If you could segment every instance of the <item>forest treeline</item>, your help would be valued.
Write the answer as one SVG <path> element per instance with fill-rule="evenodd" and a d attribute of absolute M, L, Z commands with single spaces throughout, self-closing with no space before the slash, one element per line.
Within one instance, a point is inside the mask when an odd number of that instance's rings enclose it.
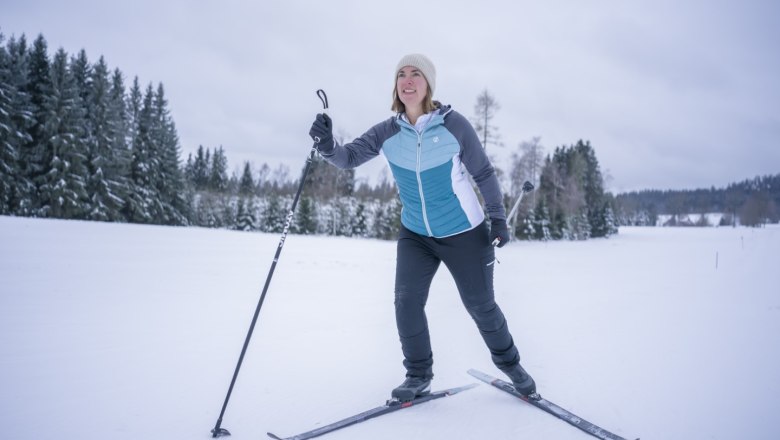
<path fill-rule="evenodd" d="M 102 56 L 92 63 L 84 50 L 72 56 L 60 48 L 50 57 L 46 40 L 41 34 L 30 45 L 24 35 L 7 39 L 0 33 L 0 214 L 5 215 L 167 225 L 185 225 L 281 233 L 298 183 L 299 170 L 246 163 L 230 174 L 224 147 L 199 147 L 183 161 L 177 132 L 162 83 L 142 86 L 136 76 L 128 87 L 120 69 L 110 69 Z M 614 197 L 606 191 L 594 149 L 587 140 L 556 148 L 546 155 L 538 137 L 520 144 L 508 164 L 494 163 L 505 190 L 506 208 L 512 207 L 525 180 L 533 182 L 538 189 L 523 201 L 518 217 L 511 219 L 515 236 L 525 239 L 583 239 L 613 235 L 620 224 L 640 224 L 644 209 L 649 219 L 673 205 L 625 196 Z M 354 170 L 339 170 L 315 156 L 291 229 L 293 233 L 337 235 L 389 239 L 397 234 L 401 208 L 393 182 L 385 177 L 373 185 L 356 181 Z M 485 147 L 499 139 L 497 128 L 489 124 L 499 105 L 486 90 L 478 97 L 474 118 Z"/>
<path fill-rule="evenodd" d="M 717 226 L 708 224 L 705 214 L 712 213 L 722 213 L 719 226 L 734 225 L 758 226 L 769 223 L 777 223 L 780 218 L 780 174 L 754 177 L 740 182 L 732 183 L 723 188 L 716 188 L 689 190 L 649 190 L 619 194 L 615 199 L 620 225 L 658 225 L 660 216 L 668 217 L 664 224 L 678 226 Z"/>

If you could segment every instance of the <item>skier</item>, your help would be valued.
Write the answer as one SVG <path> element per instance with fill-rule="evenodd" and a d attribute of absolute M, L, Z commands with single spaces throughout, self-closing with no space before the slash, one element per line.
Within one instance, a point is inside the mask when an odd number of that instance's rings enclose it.
<path fill-rule="evenodd" d="M 462 302 L 475 322 L 496 366 L 510 378 L 517 391 L 525 395 L 535 394 L 535 382 L 520 364 L 520 357 L 502 312 L 494 300 L 493 275 L 495 258 L 493 242 L 502 248 L 510 239 L 498 180 L 475 132 L 468 120 L 447 105 L 432 100 L 436 84 L 436 70 L 430 59 L 420 53 L 403 56 L 396 67 L 392 109 L 396 114 L 372 127 L 364 134 L 350 143 L 340 145 L 332 138 L 333 123 L 327 114 L 317 114 L 309 133 L 321 154 L 328 162 L 342 169 L 354 168 L 382 153 L 386 157 L 395 180 L 403 208 L 398 242 L 395 287 L 395 306 L 397 327 L 407 372 L 405 381 L 392 391 L 392 397 L 404 401 L 429 393 L 433 372 L 433 359 L 425 308 L 431 282 L 442 261 L 455 279 Z M 488 227 L 483 210 L 466 173 L 472 177 L 483 197 L 490 222 Z"/>

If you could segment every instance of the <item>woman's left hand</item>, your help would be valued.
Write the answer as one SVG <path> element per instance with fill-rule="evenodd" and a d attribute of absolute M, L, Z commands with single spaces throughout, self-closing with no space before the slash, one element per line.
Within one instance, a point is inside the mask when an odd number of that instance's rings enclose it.
<path fill-rule="evenodd" d="M 493 219 L 491 222 L 491 230 L 490 235 L 492 244 L 500 248 L 510 241 L 510 237 L 507 226 L 506 220 L 500 219 Z"/>

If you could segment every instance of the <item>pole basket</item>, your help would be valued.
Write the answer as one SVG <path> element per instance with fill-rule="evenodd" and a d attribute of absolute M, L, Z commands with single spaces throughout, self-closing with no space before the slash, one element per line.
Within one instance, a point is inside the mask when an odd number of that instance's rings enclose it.
<path fill-rule="evenodd" d="M 212 436 L 212 438 L 216 438 L 226 436 L 230 436 L 231 434 L 227 429 L 221 428 L 215 428 L 211 430 Z"/>

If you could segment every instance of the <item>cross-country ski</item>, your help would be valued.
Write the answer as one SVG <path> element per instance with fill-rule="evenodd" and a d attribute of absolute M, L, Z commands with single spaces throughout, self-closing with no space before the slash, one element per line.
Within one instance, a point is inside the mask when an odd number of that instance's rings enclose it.
<path fill-rule="evenodd" d="M 277 440 L 302 440 L 314 438 L 367 420 L 414 406 L 440 398 L 450 396 L 474 387 L 478 384 L 471 384 L 465 386 L 438 391 L 404 402 L 397 400 L 388 400 L 386 404 L 346 418 L 338 421 L 312 430 L 288 437 L 280 437 L 270 432 L 266 435 Z"/>
<path fill-rule="evenodd" d="M 537 393 L 527 396 L 516 391 L 510 383 L 474 369 L 471 369 L 467 372 L 474 377 L 522 400 L 564 421 L 593 436 L 603 440 L 626 440 L 626 439 L 594 424 L 547 400 Z"/>

